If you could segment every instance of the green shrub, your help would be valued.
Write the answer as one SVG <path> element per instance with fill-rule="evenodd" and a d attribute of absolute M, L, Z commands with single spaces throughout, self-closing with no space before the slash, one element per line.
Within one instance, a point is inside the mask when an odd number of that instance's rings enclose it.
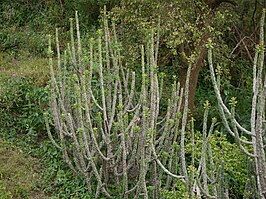
<path fill-rule="evenodd" d="M 25 51 L 30 53 L 30 55 L 39 56 L 44 56 L 46 52 L 42 49 L 45 49 L 46 43 L 46 37 L 44 32 L 37 32 L 33 30 L 28 27 L 19 28 L 15 27 L 9 27 L 2 29 L 0 32 L 0 50 L 4 52 L 8 52 L 12 54 L 17 54 L 21 51 Z"/>
<path fill-rule="evenodd" d="M 47 93 L 44 88 L 40 88 L 36 86 L 33 82 L 24 78 L 11 77 L 4 79 L 0 83 L 1 84 L 0 107 L 1 117 L 2 115 L 1 125 L 2 131 L 6 131 L 12 129 L 17 133 L 26 133 L 31 141 L 36 141 L 37 137 L 37 133 L 40 133 L 44 131 L 44 122 L 43 118 L 42 113 L 45 108 L 47 101 Z"/>

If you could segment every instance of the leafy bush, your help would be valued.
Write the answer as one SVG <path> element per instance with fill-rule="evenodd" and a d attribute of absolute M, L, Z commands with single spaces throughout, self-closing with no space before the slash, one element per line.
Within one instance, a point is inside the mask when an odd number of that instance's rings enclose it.
<path fill-rule="evenodd" d="M 28 139 L 32 141 L 36 141 L 37 137 L 37 133 L 42 133 L 44 129 L 44 122 L 43 118 L 42 113 L 45 108 L 47 101 L 48 103 L 47 93 L 44 88 L 40 88 L 36 86 L 33 82 L 27 79 L 23 78 L 11 77 L 7 77 L 7 79 L 3 78 L 4 79 L 0 82 L 1 86 L 0 105 L 0 111 L 3 119 L 1 121 L 1 128 L 7 129 L 8 128 L 13 129 L 18 133 L 25 133 L 28 135 Z"/>
<path fill-rule="evenodd" d="M 8 52 L 12 54 L 16 54 L 20 52 L 20 51 L 24 51 L 28 52 L 33 56 L 44 56 L 46 52 L 42 49 L 45 49 L 46 43 L 46 38 L 45 33 L 39 32 L 32 30 L 27 27 L 20 28 L 12 27 L 7 27 L 9 28 L 2 29 L 0 32 L 0 50 L 6 52 Z"/>

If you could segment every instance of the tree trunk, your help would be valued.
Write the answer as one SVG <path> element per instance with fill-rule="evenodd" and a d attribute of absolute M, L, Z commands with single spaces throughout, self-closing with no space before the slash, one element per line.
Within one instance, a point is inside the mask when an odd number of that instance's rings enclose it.
<path fill-rule="evenodd" d="M 198 79 L 200 71 L 201 66 L 207 52 L 207 47 L 206 49 L 205 45 L 208 40 L 210 36 L 206 31 L 202 36 L 201 40 L 198 45 L 194 47 L 195 48 L 191 50 L 190 54 L 196 52 L 197 54 L 196 58 L 193 64 L 190 76 L 189 95 L 189 102 L 188 106 L 191 111 L 195 110 L 196 106 L 195 105 L 195 97 Z M 209 26 L 212 22 L 212 17 L 213 19 L 214 14 L 213 10 L 220 6 L 221 3 L 229 3 L 235 6 L 236 4 L 234 1 L 230 0 L 205 0 L 205 2 L 210 8 L 212 10 L 209 15 L 205 18 L 206 20 L 202 25 L 201 23 L 202 28 Z M 185 87 L 186 76 L 187 72 L 188 64 L 187 59 L 186 61 L 183 55 L 182 63 L 183 65 L 180 72 L 180 81 L 181 87 Z M 183 49 L 181 47 L 181 51 L 179 48 L 179 53 L 181 56 L 185 53 Z"/>
<path fill-rule="evenodd" d="M 188 106 L 191 111 L 194 110 L 195 110 L 196 106 L 195 105 L 195 96 L 197 84 L 199 74 L 201 66 L 202 65 L 196 65 L 194 64 L 191 71 L 190 78 L 189 90 L 189 94 L 188 101 L 189 99 Z M 185 84 L 187 71 L 187 67 L 183 67 L 181 68 L 180 77 L 181 87 L 183 87 L 184 89 Z"/>
<path fill-rule="evenodd" d="M 195 97 L 198 79 L 201 67 L 207 51 L 207 47 L 206 49 L 205 44 L 206 43 L 209 37 L 209 33 L 208 35 L 207 33 L 202 36 L 202 39 L 200 43 L 201 48 L 200 46 L 199 52 L 192 66 L 192 68 L 190 76 L 189 93 L 189 97 L 188 98 L 189 102 L 188 106 L 191 111 L 195 110 L 196 106 L 195 105 Z M 188 63 L 182 62 L 186 65 L 181 68 L 180 77 L 180 81 L 181 87 L 185 87 L 186 78 L 187 70 L 188 67 L 187 66 Z"/>

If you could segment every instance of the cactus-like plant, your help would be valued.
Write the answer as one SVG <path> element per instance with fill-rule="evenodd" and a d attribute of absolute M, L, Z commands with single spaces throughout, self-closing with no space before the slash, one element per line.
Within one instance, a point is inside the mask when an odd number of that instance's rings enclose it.
<path fill-rule="evenodd" d="M 253 97 L 251 107 L 250 130 L 246 129 L 239 124 L 235 117 L 235 107 L 237 102 L 235 98 L 232 98 L 230 102 L 231 110 L 229 110 L 223 101 L 220 91 L 220 77 L 218 72 L 217 77 L 216 77 L 213 66 L 212 53 L 212 46 L 211 42 L 207 45 L 208 49 L 208 58 L 211 77 L 218 103 L 220 114 L 224 124 L 228 132 L 233 136 L 243 152 L 252 158 L 254 158 L 256 175 L 256 180 L 259 198 L 264 199 L 266 198 L 266 172 L 265 149 L 266 134 L 265 111 L 266 87 L 266 81 L 264 61 L 264 31 L 265 13 L 264 9 L 261 19 L 260 26 L 260 43 L 256 47 L 256 49 L 253 66 Z M 248 151 L 245 147 L 245 145 L 251 145 L 253 148 L 253 152 Z M 242 132 L 245 139 L 241 138 L 239 132 Z"/>
<path fill-rule="evenodd" d="M 49 137 L 57 148 L 62 151 L 64 160 L 73 171 L 83 176 L 87 184 L 88 190 L 93 193 L 96 199 L 103 193 L 108 199 L 112 197 L 111 189 L 115 185 L 119 195 L 125 198 L 132 196 L 137 199 L 141 196 L 145 198 L 161 198 L 159 190 L 171 188 L 177 180 L 187 187 L 189 197 L 193 199 L 195 190 L 198 196 L 217 197 L 215 173 L 211 173 L 211 178 L 208 177 L 207 166 L 207 153 L 212 167 L 214 167 L 211 149 L 208 143 L 208 137 L 212 132 L 215 121 L 214 119 L 207 135 L 207 119 L 209 103 L 205 103 L 202 155 L 197 172 L 195 168 L 194 151 L 192 155 L 192 166 L 186 162 L 185 141 L 186 135 L 189 131 L 187 127 L 188 111 L 188 96 L 189 78 L 186 81 L 185 88 L 180 88 L 180 84 L 176 81 L 172 84 L 172 88 L 165 113 L 160 109 L 163 93 L 163 75 L 159 76 L 157 71 L 158 43 L 154 42 L 155 31 L 151 31 L 150 39 L 145 49 L 141 45 L 141 81 L 137 82 L 135 73 L 125 68 L 121 54 L 114 24 L 109 28 L 106 11 L 104 11 L 103 31 L 98 31 L 98 38 L 89 40 L 89 53 L 83 50 L 80 37 L 78 16 L 76 12 L 76 25 L 77 39 L 75 40 L 73 23 L 74 19 L 70 19 L 70 32 L 71 42 L 64 54 L 64 60 L 62 65 L 59 44 L 58 29 L 56 33 L 57 69 L 53 64 L 53 52 L 51 46 L 51 37 L 49 37 L 49 62 L 51 77 L 50 109 L 57 136 L 53 135 L 50 129 L 48 114 L 44 115 Z M 193 60 L 191 55 L 187 76 L 189 77 Z M 192 144 L 194 148 L 194 124 L 192 120 Z M 208 190 L 209 178 L 212 182 L 212 192 Z M 96 188 L 93 187 L 92 182 L 96 182 Z M 192 173 L 187 169 L 192 167 Z"/>

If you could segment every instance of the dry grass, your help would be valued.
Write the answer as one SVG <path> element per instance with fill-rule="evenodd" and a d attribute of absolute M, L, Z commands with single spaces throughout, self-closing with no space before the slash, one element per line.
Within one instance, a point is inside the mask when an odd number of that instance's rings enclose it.
<path fill-rule="evenodd" d="M 33 80 L 37 85 L 42 86 L 46 85 L 48 80 L 49 80 L 49 70 L 47 58 L 37 57 L 32 57 L 28 54 L 25 52 L 21 52 L 18 57 L 13 56 L 5 53 L 0 53 L 0 76 L 12 77 L 10 76 L 16 77 L 16 76 L 29 78 Z"/>

